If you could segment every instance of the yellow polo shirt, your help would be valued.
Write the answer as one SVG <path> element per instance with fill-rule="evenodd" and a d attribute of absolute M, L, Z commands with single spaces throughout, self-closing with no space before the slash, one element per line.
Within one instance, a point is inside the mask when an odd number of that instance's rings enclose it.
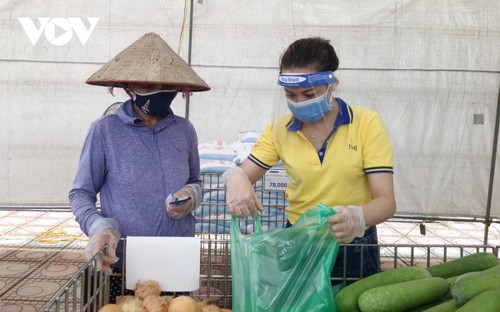
<path fill-rule="evenodd" d="M 292 224 L 308 209 L 315 208 L 321 201 L 329 206 L 344 205 L 363 205 L 372 200 L 366 174 L 385 172 L 393 173 L 392 148 L 383 122 L 379 114 L 368 109 L 348 105 L 338 97 L 339 113 L 332 132 L 319 153 L 324 153 L 322 162 L 318 153 L 300 130 L 300 122 L 290 114 L 277 119 L 268 125 L 256 143 L 248 159 L 264 169 L 269 169 L 281 160 L 287 172 L 289 182 L 286 191 L 288 206 L 286 210 L 287 217 Z"/>

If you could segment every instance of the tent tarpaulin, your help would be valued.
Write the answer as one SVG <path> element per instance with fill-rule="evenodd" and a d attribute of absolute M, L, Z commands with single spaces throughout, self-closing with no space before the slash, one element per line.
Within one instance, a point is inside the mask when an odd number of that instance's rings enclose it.
<path fill-rule="evenodd" d="M 75 173 L 81 147 L 90 122 L 99 117 L 111 103 L 126 99 L 126 94 L 117 90 L 114 98 L 103 88 L 85 85 L 84 81 L 103 64 L 146 32 L 157 32 L 181 55 L 213 89 L 208 92 L 194 94 L 187 105 L 179 96 L 172 107 L 178 115 L 188 115 L 198 132 L 200 142 L 217 139 L 233 141 L 240 130 L 261 130 L 272 116 L 278 90 L 276 83 L 279 56 L 289 43 L 301 37 L 321 36 L 331 40 L 340 58 L 338 95 L 350 104 L 372 108 L 380 113 L 386 124 L 394 148 L 396 194 L 399 215 L 486 218 L 490 208 L 492 217 L 500 218 L 500 169 L 491 165 L 500 160 L 494 143 L 497 135 L 500 75 L 500 2 L 494 0 L 388 1 L 237 1 L 207 0 L 191 1 L 193 15 L 184 15 L 184 1 L 157 1 L 139 5 L 128 1 L 22 1 L 5 0 L 0 3 L 0 81 L 3 92 L 0 103 L 5 120 L 0 125 L 0 202 L 3 206 L 30 204 L 51 205 L 68 203 L 67 193 Z"/>

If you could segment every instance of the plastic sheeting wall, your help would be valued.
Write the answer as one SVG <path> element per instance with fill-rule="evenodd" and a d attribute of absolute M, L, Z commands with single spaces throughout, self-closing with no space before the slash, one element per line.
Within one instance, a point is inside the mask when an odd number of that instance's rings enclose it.
<path fill-rule="evenodd" d="M 25 1 L 1 0 L 0 5 L 0 105 L 3 117 L 0 127 L 0 205 L 68 205 L 67 195 L 75 173 L 81 147 L 90 122 L 99 117 L 110 104 L 127 99 L 125 93 L 118 90 L 113 98 L 105 88 L 85 85 L 84 81 L 103 64 L 146 32 L 158 32 L 186 61 L 191 50 L 191 65 L 212 88 L 209 92 L 193 94 L 189 103 L 189 118 L 197 129 L 200 142 L 217 139 L 235 141 L 239 130 L 261 130 L 272 116 L 280 90 L 276 85 L 278 59 L 283 50 L 295 39 L 311 36 L 321 36 L 331 40 L 340 58 L 340 68 L 337 73 L 340 84 L 336 93 L 350 104 L 368 107 L 379 112 L 385 121 L 393 144 L 396 169 L 395 180 L 399 214 L 420 216 L 485 217 L 487 213 L 492 159 L 500 80 L 500 2 L 495 0 L 475 1 L 460 0 L 422 1 L 233 1 L 197 0 L 193 6 L 192 45 L 189 40 L 189 14 L 181 37 L 185 1 L 147 1 L 139 4 L 135 1 Z M 87 17 L 99 17 L 98 23 L 85 44 L 79 41 L 76 28 L 68 26 L 70 17 L 80 18 L 87 29 L 91 25 Z M 41 29 L 38 17 L 49 17 L 49 22 L 36 43 L 32 44 L 18 17 L 30 17 L 36 30 Z M 500 218 L 500 170 L 496 165 L 490 215 Z M 177 114 L 184 115 L 187 105 L 179 96 L 172 107 Z"/>

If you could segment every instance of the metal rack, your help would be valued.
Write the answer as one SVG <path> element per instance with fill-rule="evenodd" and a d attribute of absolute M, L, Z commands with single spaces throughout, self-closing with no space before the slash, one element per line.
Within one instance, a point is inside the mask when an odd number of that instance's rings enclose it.
<path fill-rule="evenodd" d="M 231 217 L 225 206 L 225 192 L 221 173 L 203 173 L 202 177 L 203 185 L 203 198 L 201 206 L 195 213 L 196 224 L 195 235 L 201 237 L 200 264 L 200 289 L 189 294 L 196 300 L 209 299 L 212 303 L 224 308 L 231 308 L 232 302 L 232 288 L 230 242 L 229 233 Z M 108 302 L 109 286 L 109 278 L 96 270 L 101 254 L 97 254 L 95 258 L 85 264 L 53 299 L 46 305 L 42 311 L 96 311 L 99 307 Z M 379 248 L 380 260 L 379 266 L 381 270 L 386 270 L 399 267 L 412 266 L 427 267 L 438 263 L 445 262 L 482 251 L 490 252 L 498 256 L 498 246 L 468 245 L 408 245 L 395 244 L 391 245 L 369 245 Z M 285 208 L 287 204 L 284 191 L 266 191 L 261 180 L 255 184 L 255 190 L 264 207 L 261 219 L 263 228 L 284 228 L 286 225 Z M 240 230 L 244 233 L 251 233 L 253 221 L 249 218 L 240 220 Z M 363 276 L 349 277 L 345 275 L 334 282 L 345 282 L 359 279 Z M 360 245 L 344 244 L 339 247 L 344 248 L 349 246 L 364 247 Z M 96 275 L 95 279 L 88 278 Z"/>
<path fill-rule="evenodd" d="M 200 280 L 200 289 L 189 294 L 196 300 L 207 299 L 220 307 L 231 308 L 232 298 L 231 284 L 232 278 L 231 274 L 230 241 L 226 239 L 202 239 L 201 247 Z M 52 312 L 67 311 L 94 311 L 107 302 L 109 287 L 107 276 L 96 271 L 101 256 L 97 254 L 95 258 L 90 261 L 76 273 L 72 279 L 54 297 L 42 310 Z M 380 252 L 380 264 L 381 270 L 387 270 L 399 267 L 414 266 L 425 267 L 463 257 L 470 254 L 484 251 L 493 253 L 498 256 L 498 246 L 459 245 L 377 245 Z M 343 277 L 340 281 L 355 280 L 361 277 Z M 339 246 L 343 248 L 356 245 L 350 244 Z M 90 276 L 98 277 L 92 280 Z"/>
<path fill-rule="evenodd" d="M 102 262 L 103 254 L 101 251 L 90 260 L 63 286 L 41 310 L 45 312 L 56 312 L 61 311 L 70 312 L 96 311 L 101 307 L 108 302 L 109 290 L 109 276 L 105 274 L 99 269 Z"/>

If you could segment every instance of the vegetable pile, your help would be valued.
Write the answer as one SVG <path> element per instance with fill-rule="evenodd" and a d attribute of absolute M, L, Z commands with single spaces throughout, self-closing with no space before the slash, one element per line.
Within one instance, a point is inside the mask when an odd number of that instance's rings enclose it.
<path fill-rule="evenodd" d="M 486 252 L 480 252 L 425 268 L 413 267 L 403 267 L 381 272 L 359 280 L 345 287 L 338 292 L 335 297 L 337 312 L 349 312 L 353 311 L 370 312 L 391 312 L 406 311 L 417 312 L 421 311 L 434 312 L 446 312 L 450 311 L 465 312 L 477 312 L 500 311 L 500 263 L 498 257 L 492 253 Z"/>
<path fill-rule="evenodd" d="M 140 283 L 139 281 L 134 288 L 134 296 L 129 295 L 117 297 L 116 304 L 107 304 L 101 307 L 97 312 L 230 312 L 231 310 L 219 308 L 218 306 L 210 303 L 208 299 L 201 301 L 196 301 L 188 296 L 179 296 L 175 297 L 169 296 L 161 296 L 161 290 L 159 285 L 154 279 Z"/>

